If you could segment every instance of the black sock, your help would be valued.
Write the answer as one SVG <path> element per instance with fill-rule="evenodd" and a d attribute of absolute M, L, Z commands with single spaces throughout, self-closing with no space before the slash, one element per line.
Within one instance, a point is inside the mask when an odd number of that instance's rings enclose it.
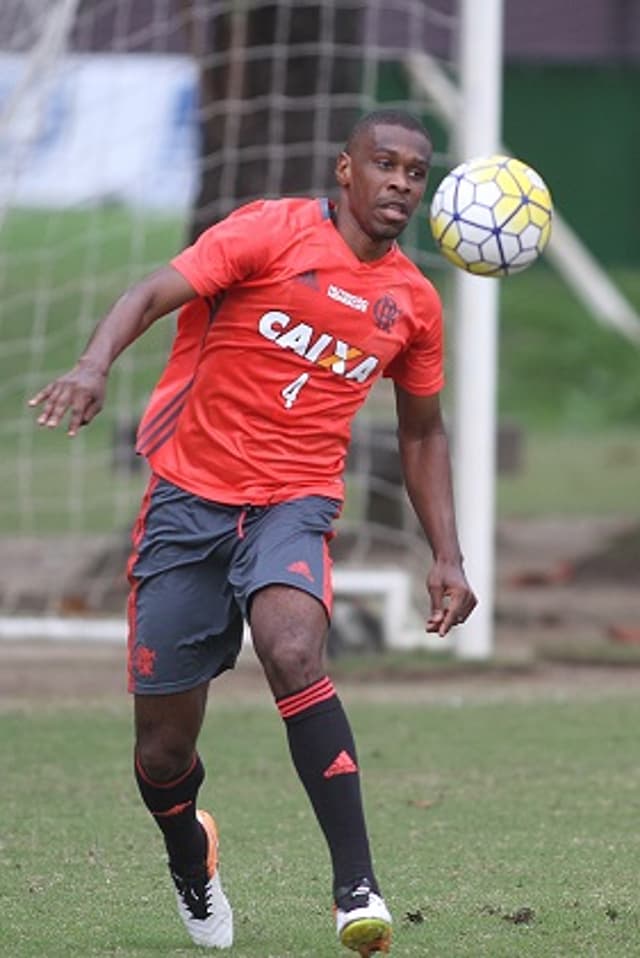
<path fill-rule="evenodd" d="M 135 759 L 135 776 L 143 801 L 163 833 L 169 857 L 169 862 L 172 869 L 180 874 L 202 864 L 206 858 L 206 837 L 203 829 L 195 818 L 197 793 L 204 779 L 204 769 L 199 757 L 196 753 L 192 763 L 185 773 L 176 780 L 166 783 L 158 783 L 151 780 L 144 770 L 137 755 Z"/>
<path fill-rule="evenodd" d="M 355 744 L 346 714 L 329 678 L 325 677 L 297 693 L 278 699 L 276 704 L 286 725 L 290 750 L 295 767 L 308 795 L 328 844 L 334 873 L 334 893 L 364 877 L 370 880 L 373 890 L 377 891 L 363 811 Z"/>

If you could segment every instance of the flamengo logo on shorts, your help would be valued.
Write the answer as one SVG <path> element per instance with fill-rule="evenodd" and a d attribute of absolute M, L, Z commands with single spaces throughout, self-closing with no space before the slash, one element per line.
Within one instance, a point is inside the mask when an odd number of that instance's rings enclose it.
<path fill-rule="evenodd" d="M 337 286 L 330 284 L 327 289 L 327 296 L 334 300 L 363 313 L 367 311 L 369 305 L 369 301 L 359 296 L 348 292 Z"/>
<path fill-rule="evenodd" d="M 362 383 L 368 379 L 379 364 L 379 359 L 373 355 L 365 356 L 361 350 L 325 332 L 317 334 L 313 327 L 306 323 L 298 323 L 290 327 L 291 317 L 284 312 L 274 310 L 266 312 L 259 318 L 258 329 L 262 336 L 274 342 L 283 349 L 289 349 L 311 362 L 347 379 Z"/>

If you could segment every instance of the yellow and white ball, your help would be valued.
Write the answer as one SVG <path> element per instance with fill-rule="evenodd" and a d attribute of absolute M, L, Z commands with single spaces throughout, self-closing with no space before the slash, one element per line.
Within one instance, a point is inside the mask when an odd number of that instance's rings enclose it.
<path fill-rule="evenodd" d="M 502 277 L 524 270 L 539 257 L 550 237 L 553 209 L 550 193 L 541 176 L 523 161 L 503 155 L 494 155 L 472 159 L 459 165 L 445 176 L 434 194 L 430 210 L 430 227 L 439 250 L 454 265 L 476 275 Z"/>

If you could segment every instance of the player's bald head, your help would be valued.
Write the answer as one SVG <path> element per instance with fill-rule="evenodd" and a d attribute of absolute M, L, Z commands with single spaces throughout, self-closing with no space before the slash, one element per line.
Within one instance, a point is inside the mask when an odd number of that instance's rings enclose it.
<path fill-rule="evenodd" d="M 357 149 L 358 145 L 363 139 L 372 135 L 377 126 L 393 127 L 399 127 L 405 130 L 416 132 L 424 138 L 428 156 L 432 151 L 432 141 L 429 133 L 420 120 L 406 111 L 394 109 L 381 109 L 369 113 L 361 117 L 354 126 L 345 146 L 345 152 L 351 154 Z"/>

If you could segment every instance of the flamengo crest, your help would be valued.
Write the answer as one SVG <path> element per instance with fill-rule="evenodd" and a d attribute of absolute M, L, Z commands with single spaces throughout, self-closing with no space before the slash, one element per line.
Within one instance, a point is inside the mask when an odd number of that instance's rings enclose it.
<path fill-rule="evenodd" d="M 389 294 L 385 294 L 374 303 L 373 310 L 374 319 L 376 326 L 384 331 L 389 332 L 395 323 L 400 314 L 400 311 L 393 297 Z"/>

